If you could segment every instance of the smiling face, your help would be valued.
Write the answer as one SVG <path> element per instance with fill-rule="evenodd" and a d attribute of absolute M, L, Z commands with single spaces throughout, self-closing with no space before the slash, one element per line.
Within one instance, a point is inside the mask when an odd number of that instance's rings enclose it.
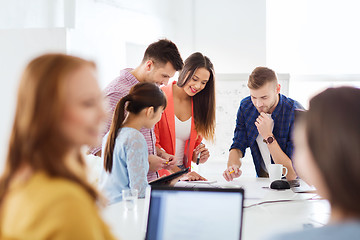
<path fill-rule="evenodd" d="M 65 139 L 72 146 L 78 147 L 83 145 L 87 145 L 91 146 L 97 144 L 99 134 L 101 125 L 105 117 L 105 113 L 103 107 L 103 97 L 97 82 L 94 68 L 88 66 L 84 66 L 70 74 L 66 80 L 65 91 L 66 96 L 65 101 L 63 118 L 61 122 L 60 131 Z"/>
<path fill-rule="evenodd" d="M 193 76 L 183 87 L 184 90 L 190 97 L 194 96 L 206 87 L 206 85 L 209 80 L 210 76 L 210 72 L 205 68 L 200 68 L 195 71 Z"/>
<path fill-rule="evenodd" d="M 279 98 L 278 94 L 280 93 L 280 84 L 277 84 L 273 82 L 268 82 L 258 89 L 250 89 L 250 94 L 252 102 L 260 114 L 262 112 L 271 114 L 274 110 L 275 109 L 278 102 Z"/>
<path fill-rule="evenodd" d="M 176 71 L 173 66 L 169 61 L 165 64 L 154 64 L 153 60 L 148 60 L 145 66 L 147 71 L 145 81 L 153 83 L 159 86 L 163 85 L 167 85 L 170 78 L 171 78 L 175 75 Z"/>

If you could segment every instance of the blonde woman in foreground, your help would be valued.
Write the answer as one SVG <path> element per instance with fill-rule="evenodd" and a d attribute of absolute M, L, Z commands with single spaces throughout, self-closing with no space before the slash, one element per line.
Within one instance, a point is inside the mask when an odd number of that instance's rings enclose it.
<path fill-rule="evenodd" d="M 11 134 L 5 170 L 0 180 L 0 239 L 54 239 L 58 240 L 67 239 L 114 239 L 109 230 L 100 217 L 96 202 L 100 199 L 97 191 L 87 182 L 84 159 L 79 149 L 84 145 L 92 145 L 96 143 L 100 125 L 105 117 L 102 106 L 102 96 L 96 78 L 95 64 L 76 57 L 60 54 L 48 54 L 38 57 L 30 62 L 23 73 L 19 88 L 15 118 Z"/>

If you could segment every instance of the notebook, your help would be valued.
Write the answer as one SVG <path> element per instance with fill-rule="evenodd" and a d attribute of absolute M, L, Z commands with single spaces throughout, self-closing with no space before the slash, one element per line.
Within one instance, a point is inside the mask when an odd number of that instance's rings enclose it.
<path fill-rule="evenodd" d="M 150 200 L 147 225 L 146 239 L 153 240 L 164 240 L 168 239 L 175 240 L 192 239 L 203 240 L 218 239 L 237 240 L 241 238 L 243 212 L 244 190 L 240 188 L 223 189 L 219 188 L 203 188 L 199 187 L 191 188 L 151 186 Z"/>

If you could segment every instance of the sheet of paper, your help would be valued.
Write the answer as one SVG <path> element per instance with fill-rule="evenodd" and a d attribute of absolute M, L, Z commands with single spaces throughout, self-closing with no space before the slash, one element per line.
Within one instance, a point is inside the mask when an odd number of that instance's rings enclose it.
<path fill-rule="evenodd" d="M 218 181 L 214 180 L 209 180 L 205 181 L 187 181 L 193 183 L 210 184 L 215 183 Z"/>
<path fill-rule="evenodd" d="M 221 186 L 216 185 L 216 180 L 212 181 L 180 181 L 175 184 L 175 187 L 186 187 L 190 188 L 197 187 L 211 187 L 218 188 Z"/>

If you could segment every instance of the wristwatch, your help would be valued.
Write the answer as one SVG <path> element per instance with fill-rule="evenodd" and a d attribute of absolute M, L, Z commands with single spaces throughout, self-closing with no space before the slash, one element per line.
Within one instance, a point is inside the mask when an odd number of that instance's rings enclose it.
<path fill-rule="evenodd" d="M 270 144 L 275 140 L 273 136 L 269 136 L 267 139 L 263 139 L 263 142 L 267 143 L 265 144 Z"/>

